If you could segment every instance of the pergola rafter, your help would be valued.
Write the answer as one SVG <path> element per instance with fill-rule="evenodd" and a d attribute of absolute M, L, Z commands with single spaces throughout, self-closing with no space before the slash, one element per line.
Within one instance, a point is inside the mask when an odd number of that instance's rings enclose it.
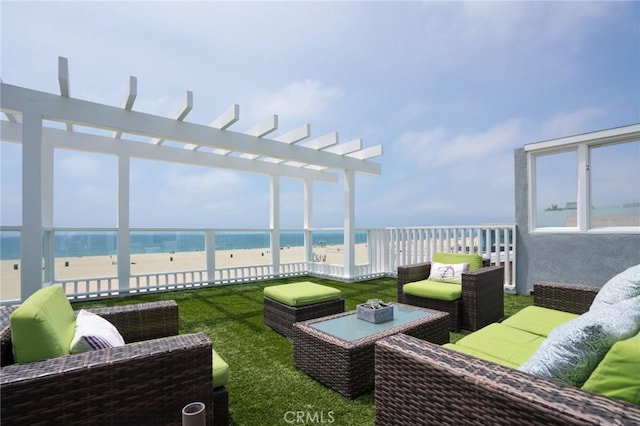
<path fill-rule="evenodd" d="M 240 106 L 234 104 L 208 125 L 184 121 L 193 107 L 193 93 L 187 90 L 185 100 L 172 119 L 133 110 L 138 94 L 136 77 L 130 76 L 129 89 L 123 107 L 116 107 L 70 97 L 70 83 L 67 59 L 60 57 L 58 63 L 59 96 L 31 89 L 0 83 L 0 109 L 7 119 L 1 121 L 1 141 L 23 143 L 23 174 L 22 267 L 23 298 L 38 289 L 41 282 L 39 266 L 43 255 L 42 242 L 43 231 L 53 225 L 53 150 L 61 148 L 118 156 L 118 276 L 122 289 L 127 291 L 129 279 L 129 210 L 130 158 L 139 158 L 270 175 L 271 189 L 270 217 L 274 271 L 279 272 L 279 177 L 298 178 L 304 180 L 305 204 L 306 253 L 310 253 L 310 230 L 312 226 L 312 181 L 337 183 L 339 170 L 344 174 L 345 279 L 353 276 L 355 270 L 354 173 L 380 175 L 381 166 L 369 160 L 382 155 L 382 145 L 364 148 L 360 139 L 339 143 L 337 131 L 311 140 L 311 125 L 303 124 L 272 139 L 267 136 L 278 129 L 278 116 L 274 114 L 243 132 L 228 129 L 240 120 Z M 214 259 L 208 259 L 208 269 L 212 272 Z M 62 128 L 51 126 L 49 122 L 62 123 Z M 52 258 L 45 262 L 52 265 Z"/>

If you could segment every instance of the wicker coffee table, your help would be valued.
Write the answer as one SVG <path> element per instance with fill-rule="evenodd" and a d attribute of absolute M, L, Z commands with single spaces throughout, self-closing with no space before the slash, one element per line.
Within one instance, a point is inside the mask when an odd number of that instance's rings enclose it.
<path fill-rule="evenodd" d="M 297 323 L 293 327 L 294 363 L 297 368 L 339 393 L 346 398 L 351 399 L 374 389 L 374 343 L 378 340 L 391 335 L 403 333 L 437 344 L 443 344 L 449 341 L 449 317 L 448 313 L 402 304 L 394 303 L 394 319 L 384 323 L 374 324 L 358 319 L 355 311 L 342 313 Z"/>

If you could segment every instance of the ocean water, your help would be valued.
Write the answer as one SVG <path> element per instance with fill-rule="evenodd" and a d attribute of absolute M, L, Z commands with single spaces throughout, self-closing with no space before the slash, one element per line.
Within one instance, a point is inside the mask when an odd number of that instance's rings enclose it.
<path fill-rule="evenodd" d="M 205 236 L 203 232 L 131 232 L 131 254 L 182 252 L 205 251 Z M 117 241 L 115 232 L 101 232 L 61 231 L 55 233 L 54 248 L 56 257 L 66 257 L 112 255 L 116 253 Z M 238 232 L 220 231 L 215 234 L 215 250 L 233 250 L 263 248 L 270 248 L 270 236 L 268 232 Z M 0 233 L 0 260 L 14 260 L 20 258 L 20 233 L 11 231 Z M 340 231 L 313 231 L 312 236 L 312 242 L 313 246 L 324 245 L 338 245 L 344 243 L 344 234 Z M 280 246 L 285 247 L 296 247 L 304 245 L 304 233 L 300 232 L 282 232 L 280 236 Z M 356 232 L 356 243 L 366 243 L 368 234 L 364 231 Z"/>

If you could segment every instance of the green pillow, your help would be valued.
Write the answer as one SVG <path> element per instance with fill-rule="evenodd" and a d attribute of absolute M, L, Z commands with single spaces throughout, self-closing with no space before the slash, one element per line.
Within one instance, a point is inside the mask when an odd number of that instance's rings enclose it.
<path fill-rule="evenodd" d="M 444 253 L 440 252 L 438 253 L 434 253 L 432 257 L 432 261 L 445 264 L 452 264 L 469 263 L 469 267 L 468 270 L 471 271 L 476 270 L 482 268 L 482 257 L 476 254 L 458 253 Z"/>
<path fill-rule="evenodd" d="M 16 363 L 24 363 L 66 355 L 70 354 L 70 344 L 75 332 L 75 314 L 61 287 L 57 286 L 49 286 L 39 290 L 26 299 L 10 316 L 10 326 L 14 359 Z"/>
<path fill-rule="evenodd" d="M 634 337 L 615 343 L 584 384 L 582 389 L 614 398 L 640 405 L 640 334 L 636 334 Z"/>

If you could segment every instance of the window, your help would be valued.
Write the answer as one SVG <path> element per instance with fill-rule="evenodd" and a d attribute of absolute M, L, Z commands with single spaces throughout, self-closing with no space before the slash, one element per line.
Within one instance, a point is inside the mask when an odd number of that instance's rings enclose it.
<path fill-rule="evenodd" d="M 535 162 L 536 172 L 536 215 L 535 222 L 537 227 L 577 227 L 577 198 L 578 192 L 577 169 L 577 152 L 573 151 L 536 156 Z"/>
<path fill-rule="evenodd" d="M 590 212 L 589 217 L 590 228 L 596 228 L 624 226 L 640 226 L 640 140 L 626 143 L 591 147 L 589 155 L 590 161 Z"/>
<path fill-rule="evenodd" d="M 640 132 L 640 124 L 631 126 L 526 145 L 529 189 L 529 224 L 532 232 L 640 232 Z"/>

